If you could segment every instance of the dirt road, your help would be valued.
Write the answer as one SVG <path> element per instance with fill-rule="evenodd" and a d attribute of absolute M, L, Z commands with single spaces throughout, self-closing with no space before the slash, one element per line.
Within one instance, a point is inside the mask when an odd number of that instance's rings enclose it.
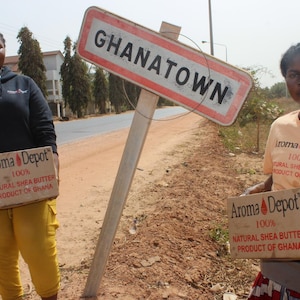
<path fill-rule="evenodd" d="M 61 146 L 59 150 L 61 167 L 60 172 L 60 194 L 57 201 L 58 216 L 60 224 L 58 232 L 58 248 L 60 265 L 65 269 L 76 269 L 84 264 L 93 254 L 94 249 L 104 216 L 128 134 L 129 129 L 108 134 Z M 131 188 L 124 214 L 133 218 L 139 211 L 143 212 L 148 204 L 147 199 L 134 203 L 129 200 L 151 183 L 159 180 L 178 160 L 180 156 L 184 155 L 185 144 L 190 144 L 202 123 L 207 121 L 195 113 L 189 113 L 184 115 L 173 117 L 167 120 L 154 120 L 151 125 Z M 72 284 L 78 289 L 77 283 L 62 279 L 62 286 L 61 299 L 75 299 L 70 296 L 64 295 L 64 290 L 72 290 Z M 23 267 L 24 286 L 29 286 L 29 275 Z M 27 299 L 35 299 L 34 290 Z M 84 284 L 85 276 L 80 282 Z M 79 286 L 82 291 L 84 286 Z M 178 151 L 179 146 L 182 150 Z"/>
<path fill-rule="evenodd" d="M 122 155 L 129 129 L 127 129 L 79 142 L 63 146 L 59 149 L 61 165 L 60 177 L 61 177 L 60 195 L 58 199 L 58 214 L 61 226 L 58 235 L 58 241 L 61 265 L 78 266 L 86 256 L 87 249 L 93 248 L 95 243 L 91 240 L 99 230 L 101 226 Z M 154 121 L 151 125 L 135 176 L 131 191 L 136 193 L 144 185 L 162 176 L 166 169 L 173 164 L 175 158 L 172 155 L 172 150 L 177 146 L 191 139 L 203 119 L 198 115 L 190 113 L 167 121 Z"/>

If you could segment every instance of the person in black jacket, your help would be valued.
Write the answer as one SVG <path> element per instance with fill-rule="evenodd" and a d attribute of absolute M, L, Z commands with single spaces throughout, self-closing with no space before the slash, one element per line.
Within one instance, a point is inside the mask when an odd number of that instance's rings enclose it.
<path fill-rule="evenodd" d="M 19 252 L 28 265 L 32 280 L 36 290 L 43 300 L 56 300 L 60 285 L 60 273 L 57 259 L 56 236 L 56 230 L 59 226 L 56 216 L 56 199 L 52 199 L 7 209 L 0 209 L 0 294 L 3 300 L 13 300 L 22 299 L 23 291 L 19 269 Z M 16 74 L 3 65 L 5 58 L 5 39 L 0 32 L 0 142 L 0 153 L 27 149 L 48 146 L 52 147 L 53 154 L 58 180 L 59 168 L 56 140 L 56 135 L 54 127 L 52 114 L 47 102 L 38 86 L 30 77 Z"/>

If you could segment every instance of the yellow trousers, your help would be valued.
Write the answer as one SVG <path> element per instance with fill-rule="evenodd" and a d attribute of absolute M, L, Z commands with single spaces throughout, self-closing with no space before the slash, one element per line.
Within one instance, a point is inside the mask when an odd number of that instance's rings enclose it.
<path fill-rule="evenodd" d="M 21 299 L 23 292 L 19 269 L 19 254 L 20 252 L 24 260 L 28 265 L 32 281 L 38 294 L 42 297 L 46 298 L 56 294 L 58 292 L 60 284 L 60 275 L 57 258 L 56 239 L 56 230 L 59 225 L 56 218 L 56 200 L 48 200 L 9 209 L 4 209 L 0 210 L 0 294 L 3 300 L 12 300 Z"/>

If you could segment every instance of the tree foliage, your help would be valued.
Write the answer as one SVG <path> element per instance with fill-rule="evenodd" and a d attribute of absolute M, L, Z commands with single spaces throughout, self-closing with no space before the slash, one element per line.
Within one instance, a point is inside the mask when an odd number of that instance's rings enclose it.
<path fill-rule="evenodd" d="M 88 103 L 91 99 L 91 87 L 90 83 L 91 81 L 89 77 L 87 65 L 81 59 L 76 52 L 76 44 L 73 45 L 73 56 L 71 52 L 72 43 L 69 37 L 67 37 L 64 43 L 65 47 L 64 51 L 65 57 L 64 62 L 61 67 L 61 74 L 63 82 L 63 86 L 62 91 L 64 98 L 66 102 L 69 106 L 72 112 L 79 118 L 83 116 Z"/>
<path fill-rule="evenodd" d="M 123 86 L 124 80 L 119 77 L 115 75 L 110 73 L 109 76 L 109 98 L 111 102 L 115 109 L 116 114 L 119 114 L 124 111 L 124 106 L 126 106 L 126 98 L 124 94 Z"/>
<path fill-rule="evenodd" d="M 134 84 L 128 81 L 123 80 L 124 83 L 123 88 L 123 92 L 127 101 L 125 102 L 124 106 L 126 109 L 127 110 L 133 110 L 136 108 L 138 100 L 140 94 L 141 88 Z"/>
<path fill-rule="evenodd" d="M 46 68 L 43 61 L 43 55 L 38 41 L 33 38 L 33 33 L 26 27 L 20 28 L 17 38 L 20 44 L 20 47 L 18 51 L 19 56 L 19 60 L 18 65 L 19 69 L 23 74 L 28 76 L 32 78 L 36 83 L 39 87 L 44 95 L 47 96 L 47 92 L 46 81 L 47 80 L 46 73 Z"/>
<path fill-rule="evenodd" d="M 71 61 L 72 83 L 71 98 L 69 104 L 72 111 L 77 114 L 78 118 L 82 117 L 87 106 L 91 98 L 90 80 L 88 72 L 88 67 L 85 62 L 84 63 L 75 51 Z"/>
<path fill-rule="evenodd" d="M 99 109 L 100 114 L 106 114 L 106 102 L 108 99 L 109 93 L 108 86 L 108 82 L 104 72 L 102 68 L 96 68 L 95 75 L 94 73 L 93 89 L 93 93 L 95 101 L 95 104 Z"/>
<path fill-rule="evenodd" d="M 62 84 L 62 94 L 66 104 L 69 103 L 71 95 L 71 78 L 72 76 L 70 72 L 71 60 L 71 55 L 72 43 L 70 37 L 67 36 L 65 40 L 64 41 L 64 61 L 61 66 L 60 72 Z"/>
<path fill-rule="evenodd" d="M 277 83 L 276 83 L 271 87 L 269 91 L 269 95 L 270 99 L 280 98 L 287 97 L 288 95 L 286 84 L 285 82 L 279 82 Z"/>
<path fill-rule="evenodd" d="M 269 100 L 269 96 L 268 89 L 261 88 L 258 78 L 258 74 L 263 70 L 259 68 L 248 68 L 247 70 L 252 76 L 254 82 L 253 87 L 239 115 L 238 120 L 241 127 L 245 126 L 251 122 L 255 122 L 257 130 L 257 136 L 256 151 L 259 152 L 260 130 L 260 124 L 268 121 L 272 121 L 279 117 L 283 112 L 278 105 Z"/>
<path fill-rule="evenodd" d="M 158 107 L 169 106 L 175 106 L 178 104 L 176 104 L 172 101 L 169 100 L 162 97 L 160 97 L 158 103 Z"/>

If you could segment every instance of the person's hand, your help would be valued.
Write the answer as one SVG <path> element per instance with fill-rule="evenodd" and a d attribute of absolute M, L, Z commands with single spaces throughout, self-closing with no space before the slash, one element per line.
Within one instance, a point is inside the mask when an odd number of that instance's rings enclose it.
<path fill-rule="evenodd" d="M 240 196 L 243 196 L 251 194 L 259 193 L 264 192 L 271 191 L 272 187 L 273 181 L 272 175 L 270 175 L 265 181 L 257 184 L 246 189 Z"/>
<path fill-rule="evenodd" d="M 259 183 L 246 189 L 241 195 L 242 196 L 248 195 L 251 194 L 260 193 L 266 191 L 265 188 L 265 184 L 266 183 L 263 182 Z"/>

